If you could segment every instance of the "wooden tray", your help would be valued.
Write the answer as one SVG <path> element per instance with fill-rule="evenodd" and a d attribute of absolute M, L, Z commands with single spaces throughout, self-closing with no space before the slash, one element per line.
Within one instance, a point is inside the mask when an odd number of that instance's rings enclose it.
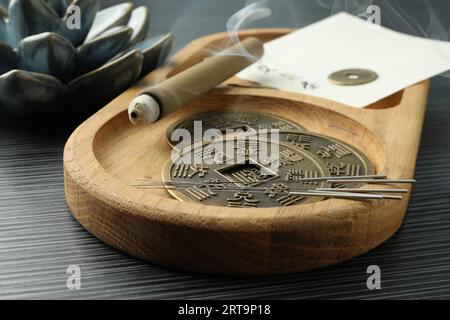
<path fill-rule="evenodd" d="M 65 191 L 68 204 L 76 219 L 95 236 L 115 248 L 152 262 L 176 268 L 208 273 L 254 275 L 296 272 L 331 265 L 352 258 L 376 247 L 394 234 L 402 224 L 409 199 L 407 194 L 402 201 L 358 201 L 331 199 L 314 203 L 278 208 L 246 209 L 208 206 L 174 200 L 166 190 L 144 190 L 130 186 L 136 179 L 148 176 L 160 181 L 162 168 L 171 153 L 165 139 L 166 128 L 179 119 L 199 113 L 221 109 L 264 112 L 282 116 L 298 122 L 310 131 L 328 135 L 347 142 L 362 150 L 374 164 L 376 172 L 387 174 L 389 178 L 413 178 L 428 90 L 428 80 L 414 85 L 365 109 L 356 109 L 330 101 L 303 95 L 268 89 L 230 86 L 215 89 L 212 93 L 200 97 L 182 109 L 150 126 L 142 128 L 132 126 L 127 117 L 127 105 L 143 86 L 163 80 L 205 58 L 206 49 L 226 46 L 228 35 L 223 33 L 198 39 L 176 54 L 166 66 L 151 73 L 136 86 L 125 92 L 78 127 L 67 142 L 64 155 Z M 290 31 L 283 29 L 259 29 L 241 32 L 241 37 L 256 36 L 266 42 Z M 237 83 L 238 79 L 230 79 L 229 83 Z"/>

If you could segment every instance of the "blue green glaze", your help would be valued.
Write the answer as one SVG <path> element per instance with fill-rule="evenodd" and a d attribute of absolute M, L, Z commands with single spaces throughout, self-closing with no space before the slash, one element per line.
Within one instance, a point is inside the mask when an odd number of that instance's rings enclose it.
<path fill-rule="evenodd" d="M 145 6 L 134 9 L 131 3 L 126 3 L 98 11 L 99 0 L 0 0 L 0 39 L 0 112 L 17 116 L 30 116 L 60 113 L 70 110 L 74 112 L 86 110 L 90 107 L 95 109 L 112 99 L 130 86 L 141 76 L 147 73 L 157 66 L 166 58 L 172 42 L 172 34 L 167 34 L 145 40 L 150 16 Z M 73 3 L 81 8 L 81 29 L 69 30 L 66 23 L 68 18 L 67 9 Z"/>

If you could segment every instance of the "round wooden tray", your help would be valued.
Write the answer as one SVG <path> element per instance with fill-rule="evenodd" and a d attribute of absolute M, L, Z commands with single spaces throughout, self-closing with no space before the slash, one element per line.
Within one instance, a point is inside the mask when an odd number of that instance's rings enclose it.
<path fill-rule="evenodd" d="M 67 202 L 76 219 L 95 236 L 117 249 L 152 262 L 177 268 L 208 273 L 254 275 L 296 272 L 331 265 L 364 253 L 377 246 L 393 235 L 402 223 L 409 198 L 408 194 L 400 201 L 359 201 L 331 199 L 314 203 L 278 208 L 263 208 L 247 209 L 209 206 L 175 200 L 164 190 L 146 190 L 130 186 L 138 179 L 146 176 L 161 181 L 161 172 L 171 150 L 165 139 L 166 129 L 179 119 L 203 112 L 225 109 L 268 113 L 281 116 L 297 122 L 311 131 L 331 136 L 351 144 L 363 151 L 372 162 L 377 173 L 384 173 L 390 178 L 411 178 L 413 175 L 424 115 L 428 86 L 427 81 L 412 86 L 365 109 L 356 109 L 318 98 L 275 90 L 238 86 L 225 86 L 197 99 L 176 112 L 147 127 L 133 127 L 127 119 L 127 107 L 132 98 L 145 86 L 162 80 L 200 61 L 206 54 L 207 48 L 227 45 L 228 34 L 222 33 L 198 39 L 176 54 L 167 66 L 154 71 L 138 84 L 117 98 L 78 127 L 67 142 L 64 154 L 65 187 Z M 281 36 L 290 30 L 260 29 L 241 32 L 241 37 L 255 36 L 265 41 Z M 244 84 L 236 79 L 229 79 L 228 84 Z"/>

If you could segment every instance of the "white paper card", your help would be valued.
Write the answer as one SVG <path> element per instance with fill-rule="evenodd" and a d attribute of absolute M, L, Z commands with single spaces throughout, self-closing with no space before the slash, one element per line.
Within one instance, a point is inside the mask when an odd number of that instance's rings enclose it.
<path fill-rule="evenodd" d="M 260 83 L 261 85 L 324 98 L 358 108 L 362 108 L 420 81 L 427 79 L 450 69 L 450 43 L 411 36 L 396 32 L 370 23 L 346 13 L 340 13 L 265 44 L 265 54 L 259 61 L 237 74 L 240 78 Z M 378 79 L 370 83 L 354 86 L 345 86 L 332 84 L 327 77 L 334 72 L 350 68 L 360 68 L 373 70 L 379 75 Z"/>

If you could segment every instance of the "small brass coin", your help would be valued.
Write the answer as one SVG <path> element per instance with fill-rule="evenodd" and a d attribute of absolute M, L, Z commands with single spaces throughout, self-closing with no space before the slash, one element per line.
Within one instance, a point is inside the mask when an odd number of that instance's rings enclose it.
<path fill-rule="evenodd" d="M 217 111 L 198 114 L 175 123 L 169 127 L 166 133 L 166 139 L 170 146 L 180 150 L 192 144 L 204 141 L 204 133 L 209 129 L 218 129 L 225 137 L 227 129 L 235 131 L 238 130 L 245 132 L 255 132 L 258 130 L 270 129 L 306 131 L 306 129 L 298 124 L 284 118 L 268 114 L 252 112 Z M 173 134 L 176 129 L 183 129 L 187 130 L 190 139 L 185 140 Z M 195 132 L 194 125 L 201 126 L 201 132 Z"/>
<path fill-rule="evenodd" d="M 328 185 L 325 181 L 315 182 L 316 181 L 303 182 L 299 179 L 306 178 L 327 177 L 330 173 L 324 164 L 317 157 L 306 151 L 286 143 L 273 143 L 269 141 L 256 140 L 239 143 L 232 139 L 228 139 L 201 145 L 199 144 L 193 146 L 174 162 L 170 159 L 164 168 L 162 179 L 168 191 L 178 200 L 195 202 L 206 205 L 242 208 L 280 207 L 312 202 L 321 200 L 321 197 L 307 197 L 288 193 L 295 191 L 304 191 Z M 263 148 L 267 148 L 266 157 L 262 157 L 258 154 Z M 195 156 L 200 156 L 201 161 L 191 165 Z M 230 142 L 234 143 L 231 148 L 226 144 Z M 241 161 L 236 161 L 238 155 L 241 155 Z"/>
<path fill-rule="evenodd" d="M 329 77 L 329 81 L 337 85 L 350 86 L 354 86 L 369 83 L 376 80 L 379 76 L 374 71 L 366 69 L 345 69 L 332 73 Z"/>
<path fill-rule="evenodd" d="M 326 166 L 332 176 L 351 176 L 370 175 L 374 174 L 374 167 L 364 153 L 347 143 L 327 136 L 309 132 L 288 131 L 280 130 L 278 133 L 279 142 L 292 144 L 296 147 L 309 152 L 318 157 Z M 256 134 L 262 138 L 274 140 L 269 131 L 261 131 Z M 333 184 L 332 187 L 355 187 L 359 184 Z M 247 133 L 250 135 L 255 133 Z"/>

